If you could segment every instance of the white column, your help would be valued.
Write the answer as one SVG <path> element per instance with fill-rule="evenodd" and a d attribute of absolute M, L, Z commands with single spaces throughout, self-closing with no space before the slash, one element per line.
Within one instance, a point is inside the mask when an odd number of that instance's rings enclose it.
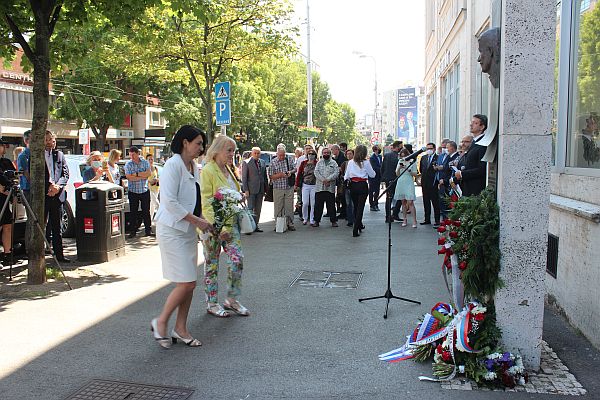
<path fill-rule="evenodd" d="M 503 0 L 502 5 L 501 41 L 502 45 L 500 96 L 500 115 L 498 200 L 500 209 L 500 223 L 501 277 L 506 286 L 496 294 L 496 305 L 498 322 L 503 334 L 503 345 L 508 351 L 520 352 L 528 369 L 538 369 L 540 364 L 545 288 L 544 284 L 546 261 L 549 208 L 551 154 L 551 129 L 554 82 L 554 64 L 556 21 L 556 2 L 552 0 Z"/>

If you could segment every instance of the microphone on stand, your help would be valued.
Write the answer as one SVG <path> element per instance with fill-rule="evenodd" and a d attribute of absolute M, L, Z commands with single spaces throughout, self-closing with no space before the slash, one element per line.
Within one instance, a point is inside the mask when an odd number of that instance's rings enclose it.
<path fill-rule="evenodd" d="M 417 158 L 418 156 L 419 155 L 427 150 L 427 148 L 426 147 L 422 147 L 422 148 L 414 152 L 408 156 L 404 158 L 404 161 L 410 161 Z"/>

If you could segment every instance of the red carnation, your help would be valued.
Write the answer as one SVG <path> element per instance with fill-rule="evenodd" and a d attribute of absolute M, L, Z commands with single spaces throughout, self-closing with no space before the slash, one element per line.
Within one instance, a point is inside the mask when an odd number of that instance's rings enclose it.
<path fill-rule="evenodd" d="M 444 245 L 446 241 L 446 238 L 442 237 L 441 237 L 439 238 L 438 239 L 438 245 Z"/>
<path fill-rule="evenodd" d="M 452 225 L 454 221 L 452 219 L 448 218 L 446 219 L 442 222 L 446 225 Z"/>
<path fill-rule="evenodd" d="M 459 220 L 455 220 L 457 221 L 453 221 L 454 226 L 459 227 L 461 226 L 461 221 Z"/>
<path fill-rule="evenodd" d="M 483 321 L 485 318 L 485 314 L 481 313 L 477 314 L 475 314 L 474 319 L 479 322 Z"/>
<path fill-rule="evenodd" d="M 442 354 L 442 359 L 445 361 L 450 361 L 451 359 L 451 355 L 449 351 L 443 351 Z"/>
<path fill-rule="evenodd" d="M 453 252 L 452 248 L 448 248 L 446 251 L 446 254 L 449 256 L 455 253 Z"/>
<path fill-rule="evenodd" d="M 452 238 L 457 238 L 458 236 L 458 232 L 454 231 L 450 231 L 452 232 L 449 232 L 449 236 Z"/>
<path fill-rule="evenodd" d="M 446 253 L 446 249 L 447 248 L 443 247 L 442 248 L 438 250 L 438 254 L 444 254 Z"/>
<path fill-rule="evenodd" d="M 454 202 L 450 202 L 449 207 L 451 209 L 455 208 L 454 207 L 455 202 L 454 204 Z"/>
<path fill-rule="evenodd" d="M 437 230 L 439 233 L 443 233 L 446 232 L 446 227 L 444 226 L 439 226 L 437 229 Z"/>
<path fill-rule="evenodd" d="M 459 269 L 461 270 L 465 270 L 467 267 L 467 262 L 465 261 L 461 261 L 459 264 Z"/>
<path fill-rule="evenodd" d="M 438 354 L 442 354 L 444 350 L 443 349 L 442 345 L 441 344 L 437 345 L 436 350 L 436 351 Z"/>
<path fill-rule="evenodd" d="M 450 196 L 451 200 L 451 201 L 455 202 L 459 200 L 458 196 L 455 194 L 454 194 Z"/>

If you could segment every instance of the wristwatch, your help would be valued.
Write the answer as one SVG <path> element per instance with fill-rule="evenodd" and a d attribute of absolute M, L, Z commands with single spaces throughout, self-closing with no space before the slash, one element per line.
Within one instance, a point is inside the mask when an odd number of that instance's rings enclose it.
<path fill-rule="evenodd" d="M 139 177 L 139 172 L 136 172 L 136 177 Z"/>

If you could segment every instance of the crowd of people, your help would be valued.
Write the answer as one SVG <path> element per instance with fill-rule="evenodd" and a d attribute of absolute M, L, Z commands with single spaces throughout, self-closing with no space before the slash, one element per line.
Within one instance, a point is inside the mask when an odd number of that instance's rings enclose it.
<path fill-rule="evenodd" d="M 406 228 L 410 215 L 412 228 L 417 228 L 415 178 L 420 174 L 424 212 L 423 225 L 430 225 L 433 210 L 434 228 L 447 216 L 446 197 L 451 191 L 467 196 L 477 194 L 486 186 L 486 164 L 482 160 L 486 148 L 479 144 L 487 127 L 487 117 L 474 114 L 470 126 L 470 134 L 463 136 L 460 145 L 445 138 L 439 147 L 430 142 L 418 163 L 410 145 L 396 140 L 385 155 L 377 144 L 369 156 L 367 147 L 361 144 L 350 150 L 345 142 L 316 148 L 309 143 L 289 157 L 284 144 L 278 144 L 276 154 L 268 166 L 261 156 L 261 148 L 254 147 L 249 158 L 242 162 L 240 175 L 234 164 L 236 145 L 234 140 L 225 136 L 216 137 L 206 152 L 207 136 L 201 129 L 187 125 L 178 130 L 170 144 L 174 155 L 164 164 L 160 178 L 161 201 L 158 201 L 159 177 L 152 155 L 142 158 L 139 149 L 133 145 L 129 150 L 131 159 L 125 164 L 123 177 L 118 166 L 122 153 L 118 150 L 111 150 L 107 161 L 98 150 L 90 154 L 82 174 L 85 182 L 101 180 L 122 184 L 126 178 L 130 208 L 134 213 L 134 225 L 130 237 L 134 237 L 143 220 L 147 236 L 152 236 L 152 216 L 156 209 L 156 234 L 161 254 L 163 276 L 175 284 L 158 316 L 151 321 L 153 336 L 161 347 L 168 348 L 179 341 L 194 348 L 202 344 L 187 329 L 187 319 L 198 274 L 197 268 L 204 261 L 204 282 L 207 313 L 219 318 L 227 318 L 234 314 L 247 317 L 251 312 L 239 302 L 242 287 L 243 255 L 240 224 L 235 220 L 220 231 L 215 231 L 215 214 L 211 203 L 218 191 L 224 188 L 238 193 L 253 215 L 256 223 L 255 233 L 263 232 L 259 224 L 263 201 L 274 201 L 274 218 L 281 218 L 289 231 L 295 231 L 295 214 L 303 225 L 319 228 L 323 218 L 328 218 L 333 229 L 341 219 L 352 228 L 352 237 L 359 237 L 366 228 L 362 218 L 368 200 L 371 212 L 378 212 L 382 183 L 386 188 L 385 223 L 398 221 Z M 65 199 L 65 187 L 70 176 L 64 156 L 56 147 L 55 135 L 46 132 L 46 218 L 53 247 L 59 261 L 68 262 L 63 253 L 60 226 L 60 209 Z M 18 156 L 16 167 L 23 172 L 20 184 L 25 196 L 29 198 L 29 131 L 24 136 L 25 148 Z M 221 303 L 218 297 L 218 275 L 220 259 L 227 264 L 228 294 Z M 175 327 L 168 333 L 169 317 L 176 312 Z M 0 146 L 0 168 L 9 168 L 2 160 L 4 146 Z M 0 186 L 0 201 L 7 195 L 5 188 Z M 203 253 L 198 253 L 198 237 L 202 240 Z M 10 248 L 3 232 L 4 251 Z M 7 218 L 0 220 L 5 233 Z M 202 174 L 197 162 L 202 159 Z"/>

